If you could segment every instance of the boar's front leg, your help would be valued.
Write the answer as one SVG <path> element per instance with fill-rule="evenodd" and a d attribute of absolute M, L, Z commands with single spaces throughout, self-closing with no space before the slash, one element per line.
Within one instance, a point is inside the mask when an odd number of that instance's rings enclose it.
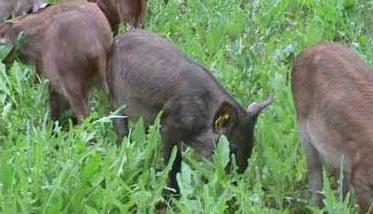
<path fill-rule="evenodd" d="M 312 197 L 314 201 L 317 206 L 322 207 L 323 205 L 323 195 L 321 194 L 322 188 L 323 179 L 322 176 L 322 166 L 319 155 L 318 151 L 315 149 L 311 142 L 310 136 L 308 134 L 305 128 L 305 126 L 300 123 L 299 124 L 300 128 L 301 127 L 300 131 L 300 135 L 303 142 L 307 160 L 308 180 L 310 189 L 312 193 Z"/>
<path fill-rule="evenodd" d="M 5 69 L 6 73 L 9 73 L 12 66 L 11 64 L 7 63 L 5 65 Z"/>
<path fill-rule="evenodd" d="M 180 190 L 177 181 L 177 173 L 181 172 L 182 152 L 181 143 L 175 144 L 177 145 L 167 142 L 165 142 L 163 151 L 164 153 L 163 157 L 164 155 L 165 164 L 167 164 L 169 162 L 173 148 L 176 146 L 177 150 L 175 159 L 172 165 L 172 168 L 170 172 L 169 173 L 169 187 L 173 188 L 177 194 L 178 194 Z"/>
<path fill-rule="evenodd" d="M 373 214 L 373 168 L 371 168 L 371 164 L 373 163 L 373 157 L 365 157 L 357 163 L 355 169 L 353 170 L 352 177 L 352 184 L 356 193 L 358 203 L 362 212 L 368 212 L 369 214 Z"/>
<path fill-rule="evenodd" d="M 5 69 L 6 73 L 10 72 L 10 70 L 14 61 L 16 60 L 16 49 L 13 47 L 9 54 L 2 60 L 2 62 L 5 66 Z"/>
<path fill-rule="evenodd" d="M 129 134 L 128 123 L 127 117 L 126 117 L 124 112 L 122 109 L 119 114 L 120 117 L 118 118 L 113 119 L 114 125 L 116 129 L 117 137 L 117 145 L 120 145 L 122 142 L 123 138 Z"/>
<path fill-rule="evenodd" d="M 172 169 L 169 173 L 169 184 L 168 186 L 174 189 L 177 194 L 179 193 L 179 187 L 177 181 L 177 172 L 181 172 L 182 154 L 182 147 L 181 142 L 177 142 L 177 141 L 174 137 L 174 130 L 170 129 L 170 126 L 167 126 L 165 122 L 164 124 L 161 128 L 163 143 L 164 141 L 163 155 L 165 163 L 167 165 L 171 157 L 173 148 L 176 146 L 177 150 L 175 159 L 172 165 Z"/>

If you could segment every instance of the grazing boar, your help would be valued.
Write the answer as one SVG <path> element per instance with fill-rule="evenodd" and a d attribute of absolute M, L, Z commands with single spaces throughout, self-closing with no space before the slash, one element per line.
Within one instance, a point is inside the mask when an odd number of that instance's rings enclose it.
<path fill-rule="evenodd" d="M 56 17 L 66 12 L 85 10 L 88 3 L 79 1 L 73 1 L 55 5 L 53 5 L 37 13 L 19 17 L 11 20 L 0 23 L 0 45 L 11 44 L 13 48 L 9 55 L 2 61 L 9 69 L 13 62 L 17 56 L 23 63 L 36 65 L 37 70 L 39 73 L 41 66 L 41 50 L 46 32 L 52 24 Z M 25 32 L 23 35 L 27 34 L 27 40 L 22 42 L 22 46 L 15 44 L 17 43 L 17 39 L 21 32 Z M 95 6 L 92 3 L 90 7 Z"/>
<path fill-rule="evenodd" d="M 89 114 L 88 100 L 88 89 L 93 78 L 98 77 L 102 79 L 104 85 L 107 89 L 106 80 L 106 72 L 107 56 L 109 52 L 112 41 L 112 35 L 110 25 L 102 12 L 95 3 L 91 3 L 83 1 L 73 1 L 55 5 L 53 5 L 37 13 L 24 16 L 17 19 L 0 24 L 0 44 L 12 43 L 14 47 L 10 54 L 6 57 L 4 61 L 8 68 L 17 56 L 22 62 L 36 65 L 36 71 L 41 74 L 50 81 L 50 100 L 49 100 L 51 115 L 53 119 L 58 119 L 62 110 L 63 103 L 68 101 L 72 108 L 78 121 L 80 121 Z M 25 37 L 23 43 L 19 48 L 16 43 L 17 37 L 21 32 L 25 32 Z"/>
<path fill-rule="evenodd" d="M 181 148 L 182 142 L 193 148 L 203 156 L 207 158 L 211 158 L 220 135 L 225 134 L 230 142 L 230 151 L 235 154 L 239 172 L 243 172 L 247 166 L 247 160 L 250 156 L 253 147 L 254 127 L 259 113 L 272 102 L 272 96 L 262 103 L 253 103 L 246 110 L 231 96 L 224 89 L 207 69 L 184 56 L 164 39 L 152 33 L 141 30 L 133 30 L 125 35 L 117 36 L 114 40 L 109 62 L 108 75 L 108 81 L 114 109 L 126 105 L 124 115 L 133 120 L 142 117 L 146 125 L 153 122 L 158 112 L 162 111 L 161 122 L 161 133 L 164 144 L 164 159 L 168 163 L 173 147 L 177 146 L 177 154 L 170 175 L 170 186 L 178 190 L 176 179 L 176 173 L 180 171 L 182 154 Z M 127 122 L 124 117 L 115 121 L 119 142 L 128 132 Z"/>
<path fill-rule="evenodd" d="M 45 7 L 48 4 L 44 4 L 42 0 L 0 0 L 0 21 L 2 21 L 10 18 L 13 16 L 18 16 L 36 12 L 41 8 Z"/>
<path fill-rule="evenodd" d="M 321 193 L 323 180 L 322 171 L 322 160 L 330 166 L 334 175 L 339 175 L 340 169 L 343 169 L 343 192 L 346 193 L 352 186 L 358 197 L 358 203 L 363 210 L 367 211 L 373 202 L 373 69 L 366 64 L 354 51 L 339 44 L 333 43 L 326 43 L 304 50 L 295 60 L 292 73 L 292 91 L 294 98 L 300 135 L 305 149 L 307 160 L 309 185 L 315 201 L 317 205 L 322 206 L 322 197 Z"/>
<path fill-rule="evenodd" d="M 147 7 L 147 0 L 97 0 L 97 4 L 104 13 L 108 19 L 114 32 L 117 32 L 120 23 L 125 24 L 127 23 L 135 27 L 143 26 L 146 11 Z"/>

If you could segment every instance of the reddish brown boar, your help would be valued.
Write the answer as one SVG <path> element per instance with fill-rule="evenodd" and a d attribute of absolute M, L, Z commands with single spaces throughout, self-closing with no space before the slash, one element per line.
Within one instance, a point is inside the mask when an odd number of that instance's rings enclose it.
<path fill-rule="evenodd" d="M 74 111 L 76 118 L 80 121 L 89 114 L 88 100 L 88 90 L 91 80 L 97 76 L 102 79 L 106 88 L 106 71 L 107 57 L 112 41 L 111 29 L 107 20 L 102 12 L 95 3 L 91 3 L 83 1 L 73 1 L 51 6 L 37 13 L 21 17 L 11 22 L 5 22 L 0 25 L 0 43 L 11 43 L 15 45 L 12 51 L 4 61 L 9 66 L 14 60 L 17 55 L 23 63 L 35 64 L 38 72 L 50 80 L 50 102 L 51 115 L 53 119 L 58 119 L 62 109 L 60 109 L 64 102 L 68 101 Z M 25 32 L 26 36 L 21 47 L 16 48 L 15 41 L 20 32 Z"/>
<path fill-rule="evenodd" d="M 310 188 L 317 205 L 322 206 L 322 196 L 320 192 L 322 188 L 322 161 L 326 162 L 335 174 L 339 175 L 339 170 L 343 168 L 343 190 L 345 194 L 352 187 L 356 191 L 359 205 L 366 212 L 373 203 L 373 69 L 366 64 L 353 50 L 334 43 L 323 44 L 304 50 L 296 59 L 293 67 L 292 82 L 292 90 L 294 98 L 300 135 L 305 148 L 308 166 L 308 176 Z"/>
<path fill-rule="evenodd" d="M 127 23 L 135 27 L 139 27 L 139 26 L 143 25 L 145 15 L 147 7 L 147 0 L 97 0 L 97 4 L 104 13 L 108 19 L 114 32 L 117 32 L 119 24 L 125 24 Z"/>
<path fill-rule="evenodd" d="M 80 121 L 89 114 L 88 97 L 88 91 L 90 84 L 94 78 L 98 76 L 101 80 L 104 88 L 107 88 L 106 81 L 106 74 L 107 56 L 112 42 L 111 29 L 109 24 L 104 17 L 99 11 L 86 11 L 89 13 L 94 12 L 98 15 L 94 18 L 89 18 L 87 13 L 73 12 L 64 14 L 55 21 L 46 36 L 43 49 L 43 68 L 46 78 L 50 80 L 52 85 L 53 93 L 51 102 L 52 116 L 57 119 L 60 113 L 58 101 L 64 97 L 58 97 L 58 93 L 66 96 L 76 115 L 76 118 Z M 53 106 L 54 102 L 58 104 Z"/>
<path fill-rule="evenodd" d="M 0 0 L 0 21 L 11 18 L 13 16 L 17 16 L 24 15 L 29 13 L 33 13 L 37 12 L 40 8 L 46 7 L 46 3 L 45 5 L 42 0 Z"/>
<path fill-rule="evenodd" d="M 2 62 L 8 67 L 10 67 L 17 56 L 23 63 L 30 64 L 35 64 L 39 73 L 41 66 L 41 51 L 46 33 L 49 28 L 57 17 L 66 12 L 77 11 L 81 12 L 90 8 L 95 7 L 95 5 L 80 1 L 73 1 L 55 5 L 53 5 L 35 14 L 31 14 L 26 16 L 18 17 L 15 19 L 4 22 L 0 24 L 0 45 L 5 44 L 12 44 L 14 47 L 11 52 Z M 27 39 L 23 42 L 22 47 L 18 47 L 16 51 L 16 42 L 17 38 L 22 31 L 27 35 Z M 92 14 L 92 19 L 96 15 Z"/>
<path fill-rule="evenodd" d="M 146 124 L 152 123 L 159 111 L 163 111 L 161 119 L 161 133 L 164 144 L 164 158 L 166 162 L 169 160 L 172 148 L 177 145 L 177 155 L 170 176 L 170 185 L 177 190 L 176 173 L 180 171 L 182 155 L 181 150 L 181 142 L 192 147 L 206 158 L 211 158 L 220 135 L 224 134 L 229 138 L 231 152 L 235 154 L 239 171 L 243 172 L 247 166 L 247 160 L 250 156 L 253 147 L 254 127 L 259 113 L 272 102 L 272 97 L 261 103 L 253 103 L 246 110 L 231 96 L 224 89 L 207 69 L 187 58 L 165 40 L 155 34 L 140 30 L 134 30 L 125 35 L 116 37 L 114 41 L 108 71 L 109 83 L 114 109 L 124 105 L 126 106 L 124 114 L 134 121 L 141 116 Z M 126 119 L 116 119 L 116 124 L 119 140 L 128 133 Z"/>

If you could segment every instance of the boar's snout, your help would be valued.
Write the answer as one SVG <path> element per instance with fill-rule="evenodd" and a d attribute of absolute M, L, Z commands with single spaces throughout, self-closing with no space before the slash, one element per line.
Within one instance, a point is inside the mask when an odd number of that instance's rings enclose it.
<path fill-rule="evenodd" d="M 13 23 L 7 21 L 0 24 L 0 45 L 2 45 L 7 44 L 12 42 L 13 37 L 16 37 L 14 28 L 13 27 Z"/>
<path fill-rule="evenodd" d="M 255 125 L 258 117 L 262 110 L 269 106 L 273 101 L 273 96 L 271 95 L 265 100 L 259 103 L 253 102 L 255 103 L 250 104 L 246 111 L 245 116 L 241 116 L 239 119 L 238 124 L 229 132 L 227 136 L 230 143 L 230 152 L 235 155 L 235 160 L 238 167 L 238 172 L 243 174 L 248 165 L 248 160 L 251 155 L 254 143 L 254 135 Z M 231 161 L 230 161 L 225 171 L 230 171 L 231 165 Z"/>
<path fill-rule="evenodd" d="M 254 138 L 253 134 L 254 130 L 253 124 L 246 124 L 248 125 L 244 125 L 241 129 L 237 128 L 232 134 L 232 135 L 227 136 L 230 142 L 230 153 L 234 155 L 236 164 L 238 168 L 238 173 L 243 173 L 247 167 L 248 165 L 248 159 L 250 158 L 252 151 L 254 143 Z M 231 170 L 232 160 L 230 160 L 226 170 L 230 171 Z"/>
<path fill-rule="evenodd" d="M 243 173 L 246 169 L 248 166 L 248 159 L 250 158 L 252 151 L 254 143 L 253 142 L 253 134 L 254 133 L 249 130 L 246 134 L 245 138 L 241 138 L 239 141 L 235 140 L 230 140 L 230 143 L 231 142 L 229 146 L 230 150 L 230 159 L 225 169 L 226 172 L 229 173 L 233 170 L 232 165 L 233 164 L 232 155 L 234 155 L 234 160 L 236 164 L 238 173 Z"/>

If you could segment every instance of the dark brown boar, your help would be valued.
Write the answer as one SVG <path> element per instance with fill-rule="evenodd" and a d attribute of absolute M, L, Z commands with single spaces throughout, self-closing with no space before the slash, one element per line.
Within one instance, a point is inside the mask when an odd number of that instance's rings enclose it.
<path fill-rule="evenodd" d="M 167 163 L 173 147 L 177 146 L 177 155 L 170 176 L 170 185 L 178 191 L 176 179 L 176 173 L 180 171 L 182 154 L 181 153 L 181 142 L 192 147 L 206 158 L 211 158 L 220 135 L 224 134 L 229 138 L 231 152 L 236 155 L 236 161 L 241 173 L 247 168 L 247 160 L 250 156 L 253 147 L 254 129 L 257 117 L 262 110 L 272 102 L 272 97 L 261 103 L 252 103 L 247 110 L 240 106 L 233 97 L 229 95 L 206 68 L 188 59 L 164 39 L 152 33 L 140 30 L 134 30 L 125 35 L 118 36 L 114 40 L 108 71 L 109 83 L 114 109 L 125 105 L 125 115 L 134 121 L 141 116 L 147 125 L 153 122 L 158 112 L 162 110 L 161 125 L 161 133 L 164 144 L 164 158 Z M 128 132 L 126 118 L 115 120 L 119 142 Z"/>
<path fill-rule="evenodd" d="M 343 169 L 343 190 L 345 194 L 352 187 L 356 191 L 359 205 L 366 212 L 373 202 L 373 69 L 366 64 L 354 51 L 339 44 L 330 43 L 316 46 L 305 50 L 297 57 L 293 66 L 292 81 L 292 90 L 295 104 L 300 135 L 305 148 L 308 166 L 308 176 L 310 188 L 317 205 L 322 206 L 322 197 L 321 193 L 323 180 L 321 162 L 325 161 L 335 174 L 339 174 L 340 169 Z"/>
<path fill-rule="evenodd" d="M 13 43 L 15 47 L 10 55 L 6 58 L 5 63 L 11 63 L 17 55 L 21 61 L 25 63 L 35 64 L 37 72 L 40 73 L 50 81 L 50 105 L 51 115 L 53 119 L 58 119 L 62 110 L 61 107 L 67 100 L 74 111 L 76 118 L 80 121 L 89 114 L 88 100 L 88 89 L 93 78 L 100 77 L 106 88 L 106 71 L 107 57 L 112 41 L 112 37 L 110 25 L 102 12 L 95 3 L 91 3 L 83 1 L 73 1 L 51 6 L 37 13 L 24 16 L 17 19 L 12 22 L 7 22 L 0 24 L 0 43 Z M 21 47 L 16 48 L 15 41 L 20 32 L 25 32 L 26 36 Z"/>
<path fill-rule="evenodd" d="M 8 19 L 12 17 L 13 16 L 18 16 L 36 12 L 41 8 L 45 7 L 48 4 L 44 4 L 42 0 L 0 0 L 0 21 Z"/>
<path fill-rule="evenodd" d="M 104 13 L 108 19 L 114 32 L 117 32 L 119 24 L 129 24 L 135 27 L 143 26 L 146 11 L 147 7 L 147 0 L 97 0 L 97 4 Z"/>

